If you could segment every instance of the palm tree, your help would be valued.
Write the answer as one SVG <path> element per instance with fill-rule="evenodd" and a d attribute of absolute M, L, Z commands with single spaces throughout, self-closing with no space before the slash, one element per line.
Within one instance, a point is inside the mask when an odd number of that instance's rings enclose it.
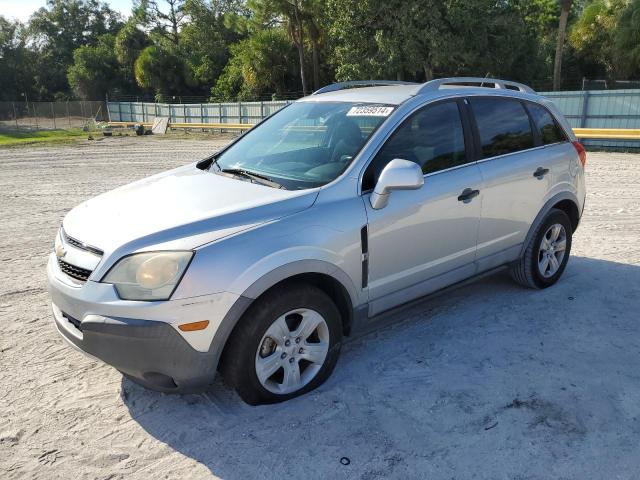
<path fill-rule="evenodd" d="M 568 18 L 573 1 L 571 0 L 560 0 L 560 4 L 561 8 L 558 31 L 554 63 L 553 80 L 553 90 L 556 91 L 560 89 L 561 85 L 561 74 L 563 51 L 566 34 Z"/>

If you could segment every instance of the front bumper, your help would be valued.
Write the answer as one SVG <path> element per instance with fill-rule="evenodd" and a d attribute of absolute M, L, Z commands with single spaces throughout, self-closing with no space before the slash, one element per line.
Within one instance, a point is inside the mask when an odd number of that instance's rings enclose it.
<path fill-rule="evenodd" d="M 189 391 L 210 384 L 215 376 L 218 356 L 214 353 L 196 351 L 168 324 L 155 321 L 104 317 L 96 315 L 89 315 L 81 322 L 66 315 L 53 303 L 53 314 L 58 332 L 75 348 L 114 367 L 137 382 L 149 388 L 156 390 L 168 392 Z"/>
<path fill-rule="evenodd" d="M 53 254 L 47 268 L 54 320 L 57 329 L 64 339 L 77 349 L 114 367 L 144 386 L 164 392 L 186 392 L 208 385 L 213 381 L 222 347 L 214 338 L 224 318 L 239 297 L 226 293 L 173 301 L 157 302 L 120 301 L 112 285 L 88 281 L 82 287 L 68 281 L 59 269 Z M 193 332 L 181 332 L 176 325 L 201 320 L 209 320 L 209 326 L 204 330 Z"/>

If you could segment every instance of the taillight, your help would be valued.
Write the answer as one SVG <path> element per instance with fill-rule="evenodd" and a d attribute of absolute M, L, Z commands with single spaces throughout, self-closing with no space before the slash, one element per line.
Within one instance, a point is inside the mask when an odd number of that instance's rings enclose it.
<path fill-rule="evenodd" d="M 578 141 L 573 141 L 575 142 L 572 142 L 579 156 L 580 161 L 583 167 L 584 168 L 586 164 L 586 151 L 583 145 Z"/>

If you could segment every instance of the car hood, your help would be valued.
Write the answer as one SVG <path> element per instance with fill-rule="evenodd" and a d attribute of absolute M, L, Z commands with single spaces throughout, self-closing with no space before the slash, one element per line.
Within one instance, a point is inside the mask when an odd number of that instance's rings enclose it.
<path fill-rule="evenodd" d="M 317 190 L 289 191 L 266 186 L 201 170 L 193 164 L 159 174 L 116 189 L 86 201 L 70 211 L 62 223 L 67 235 L 104 251 L 106 257 L 115 252 L 126 254 L 153 246 L 165 249 L 190 249 L 269 221 L 301 211 L 311 206 L 317 197 Z"/>

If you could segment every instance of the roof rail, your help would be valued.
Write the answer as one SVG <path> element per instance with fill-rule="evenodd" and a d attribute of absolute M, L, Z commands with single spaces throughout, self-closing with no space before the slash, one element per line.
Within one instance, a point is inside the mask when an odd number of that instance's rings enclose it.
<path fill-rule="evenodd" d="M 351 88 L 378 86 L 407 85 L 419 85 L 414 82 L 410 82 L 387 80 L 357 80 L 355 81 L 349 81 L 334 83 L 321 88 L 311 94 L 314 95 Z"/>
<path fill-rule="evenodd" d="M 491 78 L 475 77 L 451 77 L 449 78 L 445 78 L 435 79 L 422 84 L 421 88 L 416 92 L 416 95 L 440 89 L 444 85 L 455 85 L 468 86 L 464 84 L 479 84 L 478 87 L 484 87 L 484 84 L 491 84 L 495 86 L 491 87 L 487 86 L 486 88 L 509 89 L 527 93 L 534 93 L 534 90 L 530 87 L 521 83 L 508 80 L 504 80 Z"/>

